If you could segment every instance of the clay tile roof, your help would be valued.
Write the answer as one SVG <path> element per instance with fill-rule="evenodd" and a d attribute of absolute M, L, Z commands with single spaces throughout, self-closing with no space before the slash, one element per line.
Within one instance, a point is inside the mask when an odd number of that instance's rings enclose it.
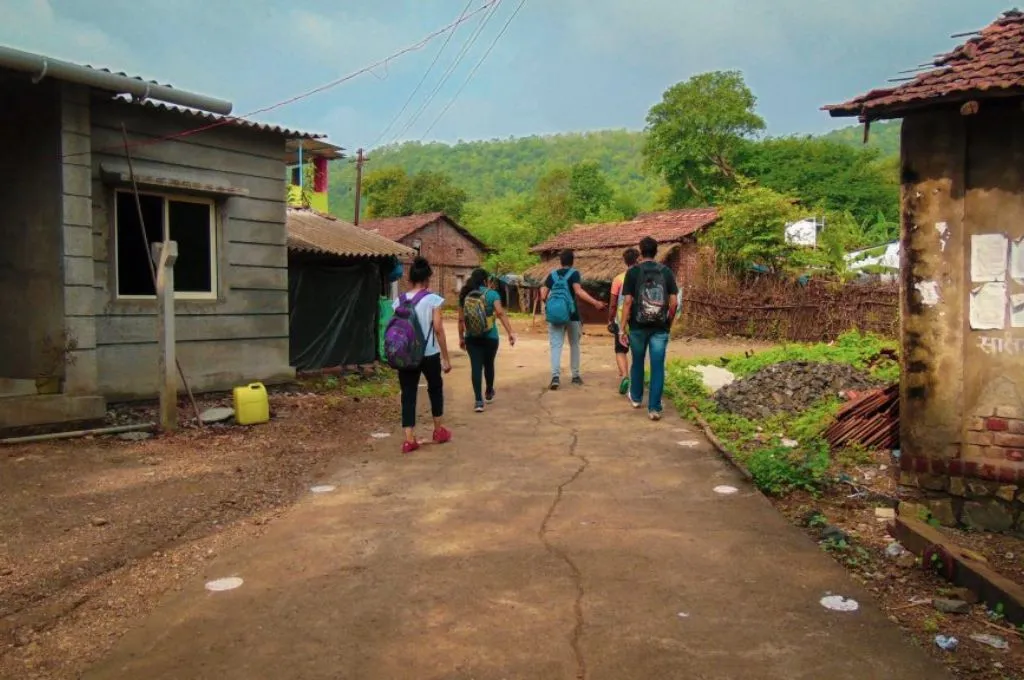
<path fill-rule="evenodd" d="M 622 253 L 617 250 L 604 249 L 584 250 L 575 252 L 574 268 L 579 271 L 583 280 L 587 282 L 609 282 L 616 276 L 624 271 L 625 267 L 623 260 Z M 528 284 L 541 285 L 549 273 L 560 265 L 556 262 L 547 261 L 535 265 L 524 272 L 523 277 Z M 681 245 L 672 243 L 669 247 L 660 249 L 655 260 L 664 265 Z"/>
<path fill-rule="evenodd" d="M 956 102 L 978 97 L 1004 95 L 1008 93 L 1024 94 L 1024 13 L 1013 9 L 1007 12 L 977 35 L 947 54 L 940 56 L 930 65 L 935 67 L 896 87 L 875 90 L 844 103 L 824 107 L 833 117 L 858 116 L 865 120 L 899 116 L 901 111 L 926 105 L 937 101 Z"/>
<path fill-rule="evenodd" d="M 376 232 L 385 237 L 395 241 L 400 241 L 427 226 L 439 220 L 443 220 L 447 222 L 457 231 L 472 242 L 484 252 L 490 252 L 490 248 L 471 233 L 442 212 L 433 212 L 399 217 L 393 217 L 374 219 L 362 221 L 358 226 L 363 229 Z"/>
<path fill-rule="evenodd" d="M 666 243 L 678 241 L 703 229 L 718 220 L 718 211 L 713 208 L 702 208 L 658 212 L 639 215 L 632 221 L 616 223 L 589 225 L 580 225 L 532 248 L 532 252 L 539 253 L 564 250 L 568 248 L 579 250 L 634 246 L 644 237 L 650 236 L 660 243 Z"/>
<path fill-rule="evenodd" d="M 413 255 L 415 251 L 410 248 L 377 234 L 366 231 L 346 222 L 310 209 L 287 208 L 287 244 L 290 251 L 322 254 L 351 257 L 383 257 L 390 256 L 403 257 Z"/>

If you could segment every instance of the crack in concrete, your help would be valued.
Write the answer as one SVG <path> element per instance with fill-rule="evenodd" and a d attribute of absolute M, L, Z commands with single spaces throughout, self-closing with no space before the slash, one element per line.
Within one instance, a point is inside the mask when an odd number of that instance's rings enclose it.
<path fill-rule="evenodd" d="M 547 552 L 567 565 L 576 591 L 574 610 L 575 623 L 569 640 L 577 665 L 576 680 L 587 680 L 587 667 L 581 644 L 585 621 L 583 610 L 583 599 L 585 595 L 581 571 L 570 555 L 550 541 L 547 536 L 550 523 L 564 496 L 565 489 L 579 479 L 589 466 L 589 461 L 584 455 L 577 453 L 579 436 L 577 430 L 573 429 L 567 455 L 580 461 L 580 465 L 570 477 L 557 486 L 555 497 L 538 530 L 538 537 Z M 553 414 L 542 402 L 543 392 L 538 396 L 538 404 L 548 415 L 551 422 L 556 423 Z"/>

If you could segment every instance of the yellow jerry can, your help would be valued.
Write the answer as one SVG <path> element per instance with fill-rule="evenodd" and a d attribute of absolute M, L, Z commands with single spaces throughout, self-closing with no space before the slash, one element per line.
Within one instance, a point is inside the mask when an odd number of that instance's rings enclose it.
<path fill-rule="evenodd" d="M 248 385 L 234 388 L 233 397 L 236 422 L 241 425 L 248 425 L 264 423 L 268 422 L 270 417 L 268 393 L 264 385 L 258 381 Z"/>

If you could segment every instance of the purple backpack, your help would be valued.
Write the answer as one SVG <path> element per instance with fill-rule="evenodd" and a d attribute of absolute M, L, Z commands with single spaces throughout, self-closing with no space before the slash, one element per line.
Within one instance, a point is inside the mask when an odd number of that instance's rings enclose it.
<path fill-rule="evenodd" d="M 415 307 L 431 291 L 421 290 L 411 299 L 404 293 L 399 299 L 399 304 L 385 331 L 384 340 L 384 355 L 389 365 L 394 369 L 403 370 L 418 368 L 423 359 L 427 343 L 427 338 L 415 313 Z"/>

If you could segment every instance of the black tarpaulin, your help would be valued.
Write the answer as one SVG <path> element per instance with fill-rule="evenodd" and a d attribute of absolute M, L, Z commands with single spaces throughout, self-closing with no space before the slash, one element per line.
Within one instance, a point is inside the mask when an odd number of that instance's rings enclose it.
<path fill-rule="evenodd" d="M 377 263 L 368 262 L 346 266 L 307 263 L 291 265 L 289 273 L 290 329 L 290 364 L 298 370 L 305 371 L 346 365 L 372 363 L 376 358 L 378 298 L 380 290 L 380 275 Z"/>

